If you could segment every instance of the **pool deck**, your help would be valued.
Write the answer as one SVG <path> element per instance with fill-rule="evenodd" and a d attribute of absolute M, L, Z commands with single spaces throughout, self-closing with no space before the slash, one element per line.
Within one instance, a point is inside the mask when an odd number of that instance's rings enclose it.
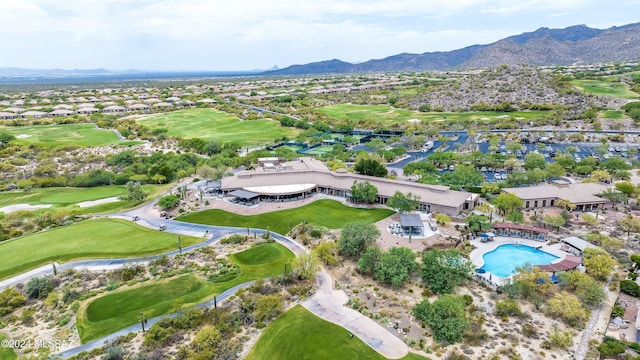
<path fill-rule="evenodd" d="M 475 268 L 481 268 L 484 264 L 483 255 L 488 252 L 495 250 L 498 246 L 506 244 L 516 244 L 525 245 L 536 248 L 558 257 L 558 258 L 551 263 L 558 263 L 565 259 L 565 256 L 570 255 L 560 249 L 561 244 L 549 245 L 545 242 L 519 238 L 496 236 L 493 241 L 486 242 L 482 242 L 479 237 L 471 241 L 471 244 L 476 247 L 470 254 L 469 257 Z M 502 278 L 490 273 L 474 273 L 474 276 L 477 280 L 486 282 L 496 287 L 506 284 L 511 277 Z"/>

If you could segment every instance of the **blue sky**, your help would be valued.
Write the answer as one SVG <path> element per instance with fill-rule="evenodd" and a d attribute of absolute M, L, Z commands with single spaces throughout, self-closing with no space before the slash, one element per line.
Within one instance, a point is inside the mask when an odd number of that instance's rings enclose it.
<path fill-rule="evenodd" d="M 332 0 L 64 0 L 0 0 L 0 67 L 84 69 L 93 68 L 155 70 L 243 70 L 268 68 L 274 65 L 281 67 L 336 58 L 351 62 L 358 62 L 404 52 L 413 53 L 451 50 L 475 44 L 487 44 L 508 36 L 535 30 L 540 27 L 560 28 L 580 24 L 598 28 L 606 28 L 640 21 L 640 0 Z"/>

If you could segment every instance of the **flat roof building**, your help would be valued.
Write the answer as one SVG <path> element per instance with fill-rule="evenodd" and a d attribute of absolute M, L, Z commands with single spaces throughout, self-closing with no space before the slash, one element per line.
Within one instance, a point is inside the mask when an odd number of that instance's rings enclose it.
<path fill-rule="evenodd" d="M 557 201 L 561 199 L 566 200 L 576 205 L 576 210 L 581 211 L 589 211 L 611 207 L 611 201 L 598 195 L 608 189 L 608 186 L 594 183 L 566 183 L 562 184 L 542 184 L 529 187 L 509 188 L 502 189 L 503 192 L 513 194 L 524 201 L 523 209 L 531 209 L 555 206 Z"/>

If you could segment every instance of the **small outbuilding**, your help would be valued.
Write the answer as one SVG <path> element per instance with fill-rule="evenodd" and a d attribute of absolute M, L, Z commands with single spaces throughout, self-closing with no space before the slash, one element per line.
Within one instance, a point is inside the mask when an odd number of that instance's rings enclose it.
<path fill-rule="evenodd" d="M 401 227 L 405 233 L 415 234 L 422 235 L 424 234 L 424 225 L 421 218 L 419 214 L 400 214 L 400 223 Z"/>

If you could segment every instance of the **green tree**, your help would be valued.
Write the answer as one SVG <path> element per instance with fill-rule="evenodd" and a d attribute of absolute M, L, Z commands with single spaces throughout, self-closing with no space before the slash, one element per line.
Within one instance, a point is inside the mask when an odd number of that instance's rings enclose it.
<path fill-rule="evenodd" d="M 550 225 L 558 228 L 558 229 L 562 226 L 564 226 L 566 222 L 564 218 L 560 215 L 545 215 L 543 219 L 543 222 Z"/>
<path fill-rule="evenodd" d="M 593 227 L 598 224 L 598 219 L 594 216 L 587 213 L 584 213 L 580 215 L 580 217 L 588 226 Z"/>
<path fill-rule="evenodd" d="M 574 289 L 577 296 L 584 305 L 594 308 L 604 301 L 606 298 L 606 294 L 602 286 L 590 276 L 588 274 L 577 271 L 571 271 L 569 274 L 569 285 Z"/>
<path fill-rule="evenodd" d="M 617 263 L 607 252 L 602 249 L 593 247 L 587 247 L 583 252 L 583 261 L 588 273 L 589 274 L 597 279 L 606 280 Z"/>
<path fill-rule="evenodd" d="M 379 266 L 381 257 L 383 252 L 376 246 L 370 246 L 363 255 L 359 258 L 358 263 L 359 270 L 363 273 L 367 273 L 374 276 L 377 266 Z"/>
<path fill-rule="evenodd" d="M 525 156 L 525 160 L 524 167 L 526 170 L 539 169 L 545 169 L 546 165 L 546 161 L 543 155 L 541 154 L 530 152 Z"/>
<path fill-rule="evenodd" d="M 375 266 L 374 274 L 374 278 L 379 281 L 389 283 L 396 288 L 409 279 L 411 275 L 418 265 L 415 260 L 416 255 L 411 249 L 404 247 L 393 247 L 380 255 L 379 265 Z"/>
<path fill-rule="evenodd" d="M 522 145 L 521 145 L 519 140 L 515 140 L 517 141 L 512 141 L 507 143 L 506 145 L 506 149 L 514 153 L 522 149 Z"/>
<path fill-rule="evenodd" d="M 521 209 L 524 203 L 522 199 L 511 193 L 501 193 L 496 197 L 494 201 L 494 205 L 500 210 L 501 214 L 506 214 Z"/>
<path fill-rule="evenodd" d="M 358 221 L 347 224 L 342 230 L 339 243 L 341 252 L 347 256 L 360 256 L 369 246 L 373 244 L 376 239 L 381 235 L 380 231 L 376 228 L 374 224 L 362 221 Z"/>
<path fill-rule="evenodd" d="M 276 317 L 282 313 L 283 307 L 283 303 L 277 294 L 272 294 L 270 295 L 264 295 L 260 296 L 256 299 L 255 308 L 255 314 L 254 314 L 256 321 L 265 322 L 270 320 Z"/>
<path fill-rule="evenodd" d="M 423 252 L 422 256 L 422 262 L 421 275 L 422 279 L 434 293 L 450 293 L 463 281 L 469 277 L 473 269 L 473 264 L 466 259 L 460 251 L 453 249 L 442 250 L 438 249 L 434 249 Z"/>
<path fill-rule="evenodd" d="M 372 203 L 376 201 L 378 192 L 378 188 L 367 181 L 358 182 L 356 179 L 353 184 L 351 188 L 351 198 L 353 202 L 358 203 Z"/>
<path fill-rule="evenodd" d="M 377 160 L 372 158 L 362 158 L 357 161 L 354 167 L 354 171 L 360 174 L 369 176 L 380 177 L 385 177 L 388 172 L 384 165 Z"/>
<path fill-rule="evenodd" d="M 390 207 L 400 213 L 409 212 L 417 208 L 419 203 L 420 197 L 409 192 L 406 195 L 400 191 L 396 191 L 391 198 L 389 198 L 386 205 Z"/>
<path fill-rule="evenodd" d="M 625 194 L 627 197 L 632 198 L 638 193 L 638 188 L 632 183 L 628 181 L 622 181 L 624 182 L 619 182 L 615 183 L 615 188 L 619 191 Z"/>
<path fill-rule="evenodd" d="M 488 219 L 484 215 L 472 214 L 466 218 L 467 227 L 471 231 L 476 235 L 481 232 L 485 232 L 491 228 L 491 225 Z"/>
<path fill-rule="evenodd" d="M 320 261 L 316 255 L 312 253 L 304 253 L 299 255 L 294 259 L 291 267 L 294 274 L 299 279 L 309 279 L 313 277 L 321 268 Z"/>
<path fill-rule="evenodd" d="M 453 295 L 448 294 L 442 296 L 437 300 L 430 304 L 428 300 L 423 300 L 414 307 L 412 312 L 414 316 L 432 329 L 435 340 L 448 344 L 452 344 L 461 341 L 464 332 L 469 325 L 465 316 L 465 308 L 461 299 Z"/>
<path fill-rule="evenodd" d="M 144 202 L 148 194 L 148 193 L 144 191 L 140 183 L 133 181 L 129 181 L 126 185 L 126 192 L 122 197 L 121 195 L 121 200 L 138 204 Z"/>
<path fill-rule="evenodd" d="M 488 213 L 489 219 L 489 226 L 491 222 L 492 222 L 494 209 L 493 208 L 489 203 L 484 202 L 480 204 L 475 208 L 475 209 L 485 214 L 485 218 Z"/>
<path fill-rule="evenodd" d="M 640 232 L 640 219 L 637 218 L 629 214 L 628 216 L 620 218 L 616 223 L 617 227 L 622 231 L 627 233 L 627 237 L 628 239 L 631 233 L 636 233 Z"/>
<path fill-rule="evenodd" d="M 318 245 L 314 250 L 314 252 L 319 259 L 326 264 L 331 266 L 335 265 L 339 262 L 336 257 L 338 249 L 338 244 L 333 241 L 326 241 Z"/>
<path fill-rule="evenodd" d="M 551 178 L 564 176 L 566 173 L 565 169 L 559 164 L 557 163 L 546 164 L 545 170 L 547 173 L 547 177 Z"/>
<path fill-rule="evenodd" d="M 171 209 L 172 208 L 179 204 L 180 200 L 178 196 L 174 195 L 167 195 L 162 197 L 158 200 L 158 201 L 157 205 L 163 210 Z"/>
<path fill-rule="evenodd" d="M 546 312 L 549 316 L 556 318 L 560 318 L 571 326 L 578 328 L 582 328 L 588 318 L 588 312 L 582 305 L 579 299 L 575 295 L 562 291 L 549 300 Z"/>
<path fill-rule="evenodd" d="M 446 172 L 442 175 L 441 179 L 442 183 L 447 185 L 454 189 L 459 189 L 468 188 L 472 187 L 479 186 L 484 182 L 484 178 L 481 172 L 471 166 L 463 165 L 458 165 L 453 172 Z"/>

